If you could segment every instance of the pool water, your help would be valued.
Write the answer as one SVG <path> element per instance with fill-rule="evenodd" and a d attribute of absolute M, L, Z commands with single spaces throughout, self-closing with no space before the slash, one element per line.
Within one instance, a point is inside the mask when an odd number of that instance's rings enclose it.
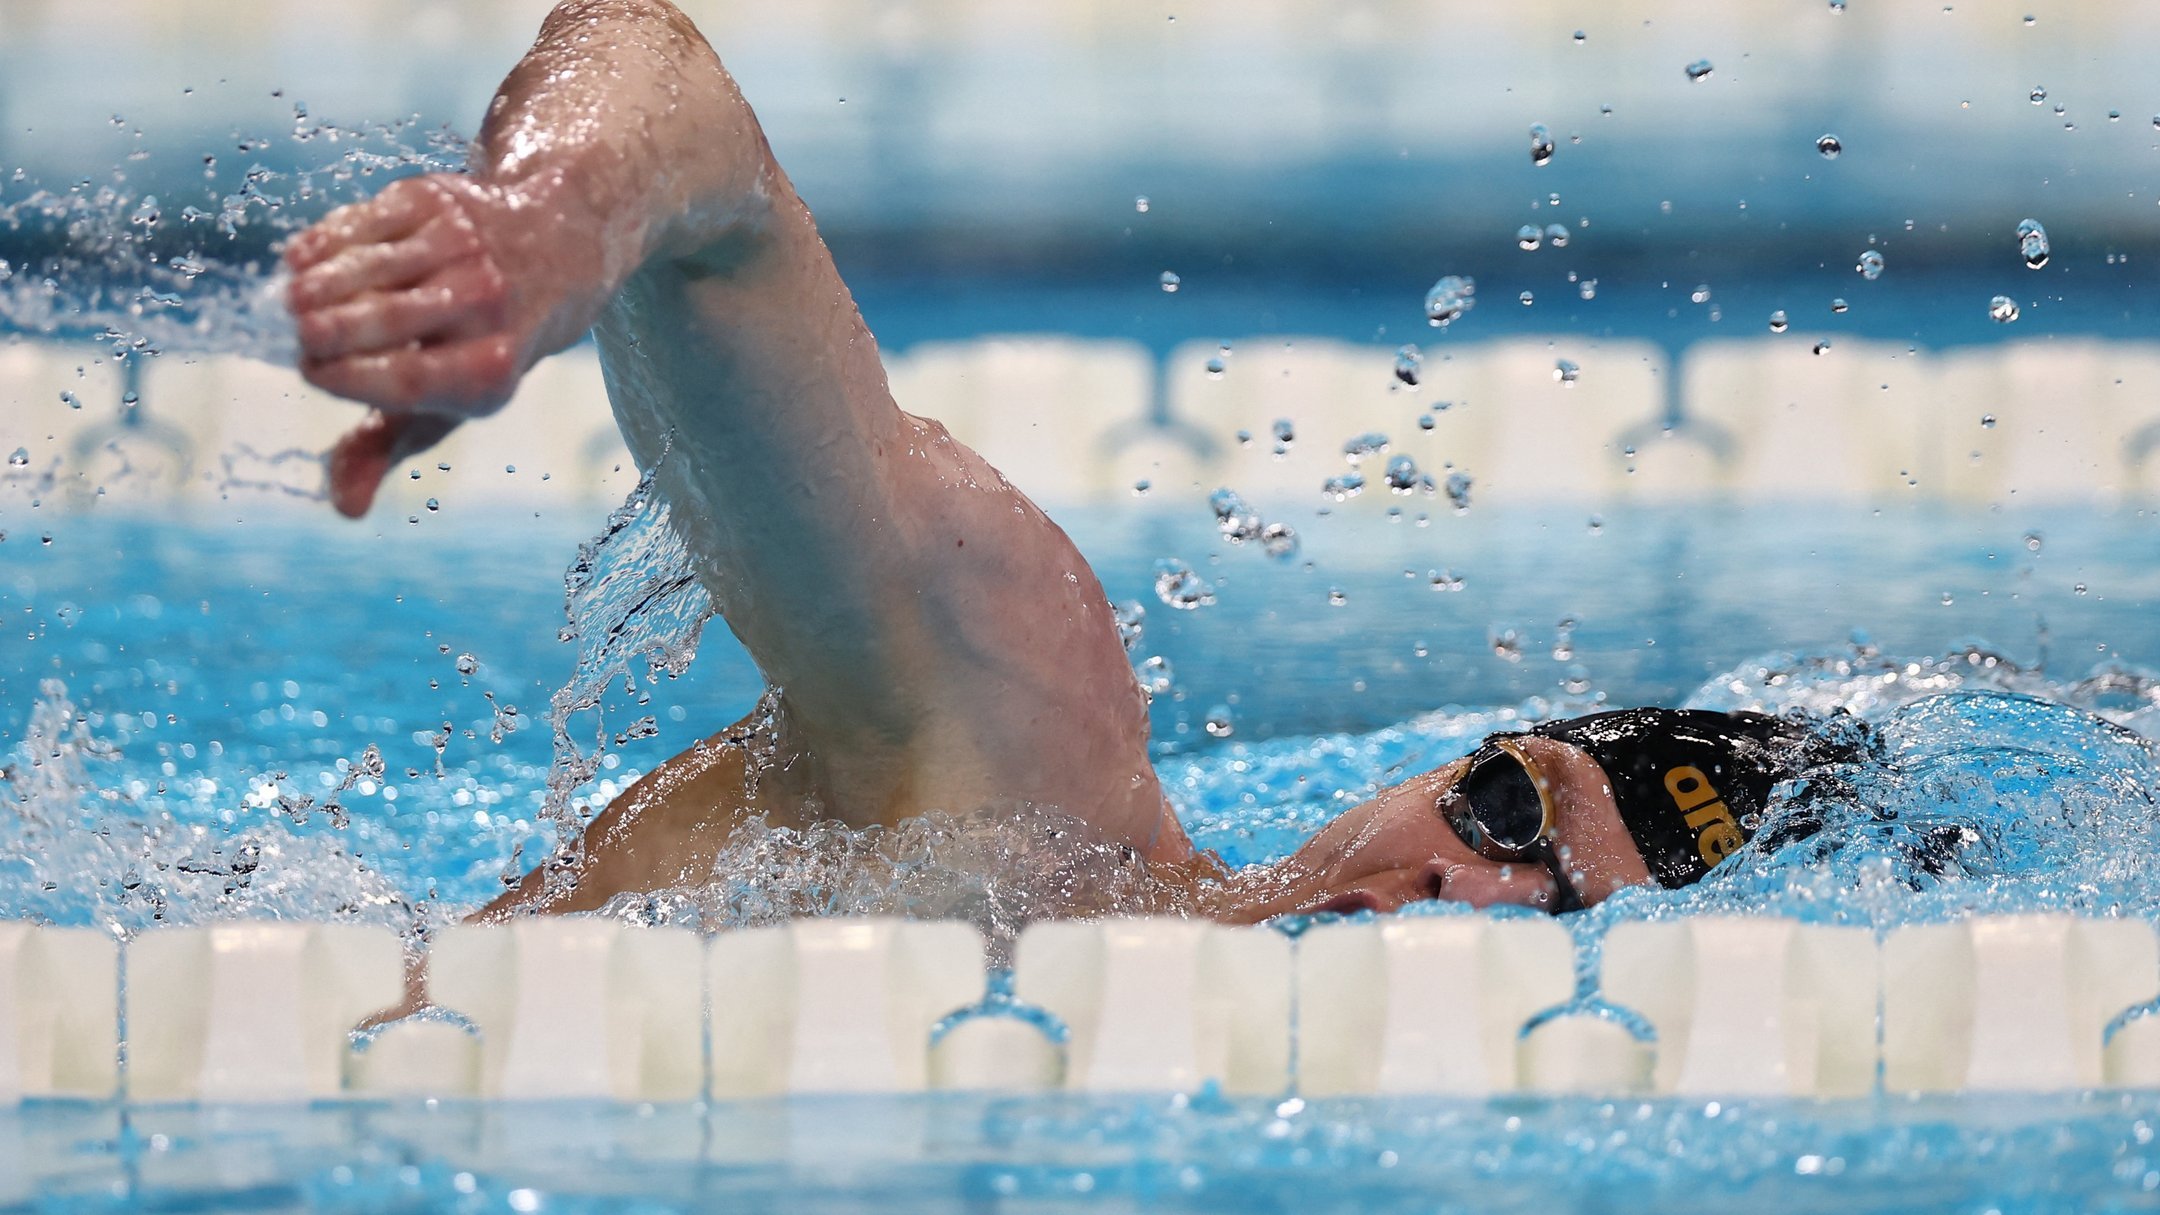
<path fill-rule="evenodd" d="M 1202 1098 L 819 1098 L 708 1107 L 381 1105 L 270 1111 L 241 1109 L 138 1111 L 50 1108 L 0 1116 L 1 1159 L 0 1200 L 23 1201 L 20 1162 L 37 1160 L 37 1210 L 457 1211 L 461 1212 L 763 1210 L 814 1212 L 932 1211 L 1421 1212 L 1583 1211 L 1717 1213 L 1741 1209 L 1797 1212 L 1910 1211 L 2033 1213 L 2151 1210 L 2160 1199 L 2160 1155 L 2152 1145 L 2160 1104 L 2150 1093 L 1832 1102 L 1225 1101 Z"/>
<path fill-rule="evenodd" d="M 1339 810 L 1521 722 L 1633 703 L 1852 712 L 1880 741 L 1806 840 L 1745 852 L 1691 892 L 1632 891 L 1569 923 L 1586 950 L 1616 920 L 1746 908 L 1877 928 L 1980 911 L 2056 910 L 2160 918 L 2160 771 L 2146 738 L 2160 736 L 2160 529 L 2147 506 L 1697 500 L 1665 505 L 1483 504 L 1398 519 L 1309 503 L 1293 560 L 1226 541 L 1205 501 L 1161 493 L 1128 507 L 1058 511 L 1118 603 L 1144 609 L 1131 657 L 1152 690 L 1158 769 L 1195 839 L 1240 864 L 1279 857 Z M 477 501 L 347 526 L 298 496 L 190 515 L 118 494 L 75 512 L 41 494 L 39 463 L 0 472 L 0 917 L 136 931 L 229 916 L 356 920 L 402 929 L 450 922 L 490 898 L 642 770 L 752 709 L 762 689 L 748 657 L 703 612 L 655 511 L 632 503 L 589 551 L 604 512 L 551 508 L 536 520 Z M 46 1103 L 0 1113 L 0 1209 L 603 1209 L 1391 1211 L 2104 1210 L 2160 1208 L 2159 1096 L 2149 1093 L 1837 1101 L 1230 1100 L 1208 1092 L 1145 1098 L 826 1098 L 677 1107 L 369 1103 L 274 1111 Z M 456 140 L 382 127 L 223 166 L 192 213 L 170 191 L 163 216 L 125 185 L 0 193 L 13 265 L 0 261 L 0 331 L 83 341 L 86 361 L 209 353 L 288 357 L 266 261 L 279 237 L 393 169 L 451 164 Z M 1293 331 L 1371 343 L 1408 317 L 1430 268 L 1391 246 L 1357 283 L 1192 277 L 1174 325 L 1120 287 L 878 279 L 858 280 L 867 313 L 891 348 L 1011 325 L 1141 339 L 1157 353 L 1205 334 Z M 634 913 L 721 928 L 805 908 L 970 916 L 1002 933 L 1046 905 L 1000 900 L 968 867 L 1009 862 L 997 843 L 944 829 L 949 853 L 924 859 L 919 835 L 794 837 L 747 828 L 706 887 Z M 1484 337 L 1561 326 L 1680 347 L 1719 320 L 1680 302 L 1693 282 L 1617 267 L 1596 310 L 1554 271 L 1536 314 L 1481 309 Z M 1994 270 L 1902 264 L 1879 292 L 1871 337 L 1948 344 L 2002 340 L 1975 305 Z M 2068 292 L 2020 323 L 2023 337 L 2142 335 L 2144 279 L 2110 268 L 2107 291 Z M 1852 287 L 1841 257 L 1780 279 L 1743 259 L 1717 298 L 1736 318 Z M 1212 586 L 1212 602 L 1183 611 L 1156 592 L 1162 560 L 1183 561 Z M 1951 857 L 1919 862 L 1945 828 L 1959 835 Z M 330 131 L 296 117 L 295 141 Z"/>
<path fill-rule="evenodd" d="M 2137 672 L 2160 664 L 2149 619 L 2160 581 L 2160 530 L 2136 510 L 2074 520 L 1828 508 L 1809 514 L 1636 508 L 1590 531 L 1578 515 L 1472 511 L 1422 528 L 1370 518 L 1312 520 L 1302 561 L 1284 564 L 1222 541 L 1205 506 L 1067 518 L 1114 600 L 1148 606 L 1133 657 L 1152 681 L 1160 767 L 1201 841 L 1242 862 L 1280 855 L 1323 818 L 1387 782 L 1453 757 L 1508 720 L 1644 703 L 1761 706 L 1817 680 L 1813 709 L 1842 704 L 1876 716 L 1905 698 L 1969 685 L 2054 695 L 2151 728 L 2159 695 Z M 406 902 L 454 911 L 491 898 L 506 871 L 545 848 L 550 700 L 573 674 L 560 571 L 577 552 L 578 533 L 451 518 L 382 527 L 325 522 L 237 527 L 84 516 L 64 519 L 48 545 L 11 537 L 0 576 L 0 609 L 19 641 L 0 650 L 0 698 L 19 746 L 41 705 L 71 705 L 80 769 L 41 794 L 41 814 L 142 823 L 136 839 L 98 835 L 85 871 L 123 879 L 134 847 L 205 859 L 257 831 L 321 853 L 323 887 L 277 881 L 268 867 L 238 892 L 214 872 L 86 890 L 19 856 L 2 911 L 74 923 L 140 924 L 246 907 L 322 916 L 352 902 L 401 916 Z M 602 802 L 652 764 L 750 711 L 762 686 L 741 647 L 716 628 L 681 678 L 616 680 L 588 733 L 606 738 L 593 798 Z M 1154 559 L 1183 552 L 1216 583 L 1213 605 L 1173 611 L 1152 593 Z M 1460 570 L 1460 590 L 1434 590 L 1430 569 Z"/>
<path fill-rule="evenodd" d="M 1279 856 L 1322 820 L 1389 781 L 1465 752 L 1493 727 L 1612 702 L 1849 709 L 1876 723 L 1889 756 L 1825 832 L 1780 854 L 1743 855 L 1694 892 L 1632 891 L 1574 923 L 1587 942 L 1615 919 L 1744 906 L 1875 927 L 1984 909 L 2160 914 L 2155 764 L 2145 745 L 2060 700 L 2151 731 L 2160 693 L 2134 671 L 2151 666 L 2149 522 L 2135 511 L 2071 521 L 1941 513 L 1710 516 L 1686 507 L 1615 514 L 1594 535 L 1571 517 L 1472 511 L 1423 529 L 1371 519 L 1315 522 L 1311 570 L 1224 545 L 1204 504 L 1185 511 L 1068 520 L 1114 597 L 1150 605 L 1135 661 L 1166 655 L 1174 676 L 1156 700 L 1160 770 L 1197 839 L 1239 861 Z M 2144 1209 L 2160 1181 L 2152 1094 L 1826 1102 L 1230 1100 L 1205 1093 L 1134 1099 L 922 1097 L 646 1107 L 365 1104 L 289 1112 L 45 1104 L 0 1116 L 0 1197 L 54 1209 L 687 1209 L 729 1204 L 808 1210 L 1024 1209 L 1317 1210 L 1651 1210 Z M 82 517 L 55 526 L 52 544 L 10 545 L 0 605 L 20 643 L 0 649 L 12 768 L 0 914 L 128 930 L 227 915 L 443 922 L 472 907 L 547 845 L 548 701 L 572 676 L 561 577 L 579 533 L 491 524 L 217 526 Z M 685 674 L 611 685 L 595 797 L 752 705 L 760 688 L 745 655 L 715 629 Z M 1217 578 L 1216 603 L 1182 613 L 1152 597 L 1154 558 L 1180 551 Z M 1948 874 L 1919 876 L 1903 844 L 1944 821 L 1982 828 Z M 999 917 L 999 910 L 871 864 L 906 909 Z M 704 912 L 749 923 L 786 902 L 745 898 L 748 878 L 721 872 Z M 1519 653 L 1491 645 L 1491 619 L 1521 620 Z M 1435 592 L 1423 570 L 1445 555 L 1464 589 Z M 1700 595 L 1634 576 L 1651 563 Z M 800 881 L 840 881 L 829 862 L 798 869 Z M 1194 723 L 1229 705 L 1227 738 Z"/>

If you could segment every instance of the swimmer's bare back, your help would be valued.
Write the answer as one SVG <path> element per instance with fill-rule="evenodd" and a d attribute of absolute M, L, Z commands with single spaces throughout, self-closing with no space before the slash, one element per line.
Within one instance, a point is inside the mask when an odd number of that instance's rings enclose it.
<path fill-rule="evenodd" d="M 933 421 L 901 412 L 890 397 L 876 346 L 817 231 L 731 78 L 692 24 L 664 0 L 570 0 L 556 8 L 490 108 L 469 174 L 415 177 L 329 216 L 288 248 L 305 377 L 375 411 L 332 452 L 332 502 L 348 516 L 366 512 L 385 473 L 465 421 L 500 409 L 531 365 L 593 330 L 618 423 L 641 467 L 650 468 L 720 613 L 780 695 L 762 787 L 727 730 L 658 769 L 596 819 L 575 888 L 545 910 L 595 908 L 612 894 L 686 880 L 744 815 L 831 817 L 856 826 L 1025 804 L 1061 809 L 1151 860 L 1174 864 L 1193 858 L 1147 758 L 1147 714 L 1098 580 L 1064 533 L 993 468 Z M 542 884 L 530 879 L 493 910 L 533 905 Z"/>

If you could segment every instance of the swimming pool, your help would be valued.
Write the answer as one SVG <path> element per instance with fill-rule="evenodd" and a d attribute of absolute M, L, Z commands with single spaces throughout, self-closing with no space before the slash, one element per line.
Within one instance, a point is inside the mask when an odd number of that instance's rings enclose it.
<path fill-rule="evenodd" d="M 2147 343 L 2153 238 L 2133 53 L 2093 58 L 2087 14 L 1960 9 L 1642 22 L 1604 11 L 1524 22 L 1390 4 L 1348 6 L 1322 29 L 1290 14 L 1112 12 L 1099 41 L 1052 38 L 1015 10 L 930 32 L 899 10 L 834 23 L 840 59 L 809 56 L 788 12 L 722 16 L 859 293 L 903 404 L 945 418 L 1053 509 L 1134 621 L 1164 781 L 1196 841 L 1240 862 L 1275 858 L 1344 807 L 1513 723 L 1628 703 L 1852 710 L 1893 749 L 1811 843 L 1746 856 L 1686 895 L 1639 891 L 1570 922 L 1587 980 L 1608 928 L 1765 910 L 1865 933 L 2033 910 L 2136 923 L 2160 918 L 2153 761 L 2140 743 L 2054 701 L 2160 734 L 2153 463 L 2160 361 Z M 589 352 L 549 363 L 500 425 L 415 463 L 364 527 L 324 520 L 314 460 L 336 408 L 296 388 L 266 260 L 280 234 L 391 171 L 448 162 L 458 143 L 421 123 L 337 128 L 294 96 L 174 81 L 142 68 L 111 131 L 3 141 L 29 169 L 0 192 L 1 393 L 0 666 L 0 915 L 139 939 L 155 927 L 245 920 L 446 926 L 547 850 L 553 826 L 756 701 L 756 672 L 718 628 L 687 659 L 703 600 L 670 577 L 665 531 L 636 509 L 579 555 L 636 481 L 600 405 Z M 1838 1098 L 1228 1096 L 1205 1084 L 1162 1095 L 818 1095 L 681 1104 L 365 1100 L 268 1107 L 40 1101 L 0 1112 L 0 1206 L 33 1209 L 1122 1209 L 1251 1210 L 2144 1209 L 2160 1204 L 2152 1090 Z M 929 856 L 914 838 L 751 834 L 700 892 L 621 909 L 624 920 L 725 930 L 808 911 L 968 918 L 1004 935 L 1041 907 L 1037 873 L 981 839 Z M 443 67 L 402 97 L 449 119 L 479 18 L 416 12 L 394 58 Z M 1480 308 L 1442 332 L 1416 306 L 1437 273 L 1476 273 Z M 97 58 L 52 22 L 14 80 Z M 2053 226 L 2053 266 L 2026 270 L 2013 230 L 2028 209 Z M 0 109 L 69 131 L 50 96 L 0 81 Z M 1567 140 L 1541 168 L 1519 135 L 1534 120 Z M 1963 832 L 1947 872 L 1920 863 L 1945 829 Z M 589 785 L 560 779 L 566 747 L 597 764 Z M 206 63 L 254 42 L 254 31 L 194 48 Z M 1297 537 L 1243 538 L 1247 510 Z M 266 112 L 288 135 L 223 133 Z M 1122 53 L 1159 65 L 1117 90 Z M 1015 65 L 1046 103 L 1011 102 Z M 1972 57 L 1914 55 L 1948 36 Z"/>
<path fill-rule="evenodd" d="M 1748 1200 L 1797 1209 L 2084 1209 L 2144 1206 L 2160 1173 L 2149 1151 L 2155 1097 L 2139 1092 L 1799 1101 L 1665 1098 L 1233 1098 L 1203 1091 L 1174 1097 L 829 1096 L 685 1106 L 365 1102 L 306 1110 L 36 1103 L 0 1117 L 15 1201 L 170 1208 L 682 1209 L 728 1202 L 805 1209 L 1065 1208 L 1482 1210 L 1528 1203 L 1615 1210 L 1720 1209 Z M 132 929 L 233 916 L 437 923 L 497 890 L 523 844 L 537 851 L 548 745 L 540 725 L 490 735 L 503 705 L 534 718 L 567 669 L 552 564 L 576 532 L 397 525 L 374 536 L 304 524 L 231 533 L 198 523 L 75 519 L 10 569 L 0 594 L 39 631 L 39 645 L 9 649 L 8 696 L 81 706 L 70 780 L 17 805 L 4 891 L 10 915 Z M 1147 649 L 1173 658 L 1177 692 L 1158 696 L 1162 771 L 1197 839 L 1242 860 L 1275 855 L 1394 771 L 1463 753 L 1504 714 L 1557 712 L 1592 700 L 1847 704 L 1880 719 L 1892 703 L 1958 687 L 2037 690 L 2146 722 L 2156 693 L 2133 680 L 2084 681 L 2093 659 L 2139 664 L 2148 589 L 2113 562 L 2150 538 L 2140 517 L 2041 523 L 2085 538 L 2032 550 L 1993 520 L 1920 512 L 1887 527 L 1868 510 L 1802 525 L 1765 515 L 1787 550 L 1692 509 L 1642 509 L 1581 534 L 1567 583 L 1541 583 L 1508 565 L 1558 520 L 1473 511 L 1445 548 L 1520 597 L 1503 601 L 1526 622 L 1576 617 L 1571 656 L 1556 660 L 1548 625 L 1510 658 L 1451 618 L 1476 585 L 1445 592 L 1401 575 L 1401 552 L 1306 538 L 1327 559 L 1311 572 L 1260 564 L 1195 613 L 1150 612 Z M 2152 916 L 2160 888 L 2091 843 L 2052 849 L 2045 835 L 2008 831 L 1965 879 L 1888 895 L 1864 875 L 1895 852 L 1862 845 L 1815 866 L 1776 866 L 1684 896 L 1623 900 L 1599 924 L 1690 906 L 1778 905 L 1803 916 L 1878 925 L 2037 906 Z M 610 725 L 651 718 L 658 735 L 618 745 L 617 785 L 694 729 L 755 699 L 754 675 L 733 648 L 713 643 L 687 676 L 613 699 Z M 1154 552 L 1206 550 L 1215 520 L 1198 510 L 1154 517 L 1137 543 L 1128 513 L 1071 520 L 1114 595 L 1150 597 Z M 1836 636 L 1870 560 L 1955 578 L 1954 604 L 1915 594 L 1868 613 L 1880 636 L 1919 660 Z M 1626 571 L 1677 551 L 1688 582 L 1783 589 L 1674 606 L 1631 597 Z M 981 898 L 870 866 L 885 879 L 855 909 L 985 915 Z M 1929 745 L 2048 746 L 2045 722 L 1966 720 L 1921 731 Z M 2036 784 L 2010 773 L 1954 796 L 2059 802 L 2090 781 L 2064 772 Z M 2040 578 L 2047 562 L 2121 575 L 2099 598 Z M 373 744 L 384 774 L 344 789 L 338 817 L 319 806 Z M 775 911 L 738 890 L 719 902 L 722 922 L 757 922 Z M 26 855 L 21 831 L 74 817 L 99 833 L 47 835 Z M 2075 676 L 2042 673 L 2034 616 L 2047 618 L 2051 664 L 2078 663 Z M 1189 725 L 1219 702 L 1233 705 L 1229 738 Z M 1809 641 L 1815 661 L 1763 654 L 1771 639 Z M 1647 620 L 1661 638 L 1699 628 L 1694 645 L 1645 647 Z M 1576 665 L 1609 675 L 1576 692 L 1558 686 Z M 2002 654 L 1956 647 L 1981 634 L 2001 639 Z M 1392 546 L 1413 530 L 1365 519 Z M 423 592 L 456 581 L 471 593 L 446 601 Z M 840 869 L 803 867 L 799 881 L 836 881 Z"/>

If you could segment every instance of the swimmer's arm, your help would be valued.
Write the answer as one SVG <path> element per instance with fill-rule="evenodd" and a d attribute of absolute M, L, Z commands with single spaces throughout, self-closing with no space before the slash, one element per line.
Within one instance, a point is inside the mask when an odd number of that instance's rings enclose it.
<path fill-rule="evenodd" d="M 382 411 L 333 454 L 333 495 L 341 511 L 362 513 L 391 463 L 506 398 L 524 368 L 595 320 L 616 416 L 642 467 L 659 466 L 662 495 L 725 619 L 787 701 L 831 813 L 857 822 L 1005 800 L 1066 807 L 1152 855 L 1188 853 L 1146 761 L 1146 712 L 1094 574 L 1061 531 L 972 451 L 894 405 L 874 342 L 801 200 L 771 157 L 755 118 L 709 46 L 663 0 L 579 0 L 560 6 L 490 114 L 473 178 L 426 178 L 331 219 L 293 245 L 294 299 L 310 379 Z"/>
<path fill-rule="evenodd" d="M 332 452 L 332 502 L 348 516 L 364 514 L 390 465 L 441 440 L 459 421 L 499 409 L 534 362 L 579 340 L 628 277 L 656 256 L 694 254 L 756 217 L 771 161 L 756 123 L 727 74 L 689 21 L 663 0 L 566 0 L 551 12 L 533 48 L 503 82 L 476 143 L 470 174 L 436 174 L 398 181 L 371 200 L 337 210 L 287 248 L 303 375 L 319 386 L 377 409 Z"/>

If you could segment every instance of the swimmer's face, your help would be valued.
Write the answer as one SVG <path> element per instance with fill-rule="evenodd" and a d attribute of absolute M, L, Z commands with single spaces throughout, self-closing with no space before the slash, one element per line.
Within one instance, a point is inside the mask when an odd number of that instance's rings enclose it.
<path fill-rule="evenodd" d="M 1388 912 L 1421 900 L 1459 901 L 1478 906 L 1509 904 L 1552 910 L 1558 901 L 1558 886 L 1549 870 L 1535 861 L 1502 862 L 1481 855 L 1462 840 L 1439 809 L 1441 798 L 1468 770 L 1467 759 L 1390 788 L 1324 827 L 1275 872 L 1283 880 L 1246 908 L 1255 920 L 1289 913 L 1374 911 Z"/>

